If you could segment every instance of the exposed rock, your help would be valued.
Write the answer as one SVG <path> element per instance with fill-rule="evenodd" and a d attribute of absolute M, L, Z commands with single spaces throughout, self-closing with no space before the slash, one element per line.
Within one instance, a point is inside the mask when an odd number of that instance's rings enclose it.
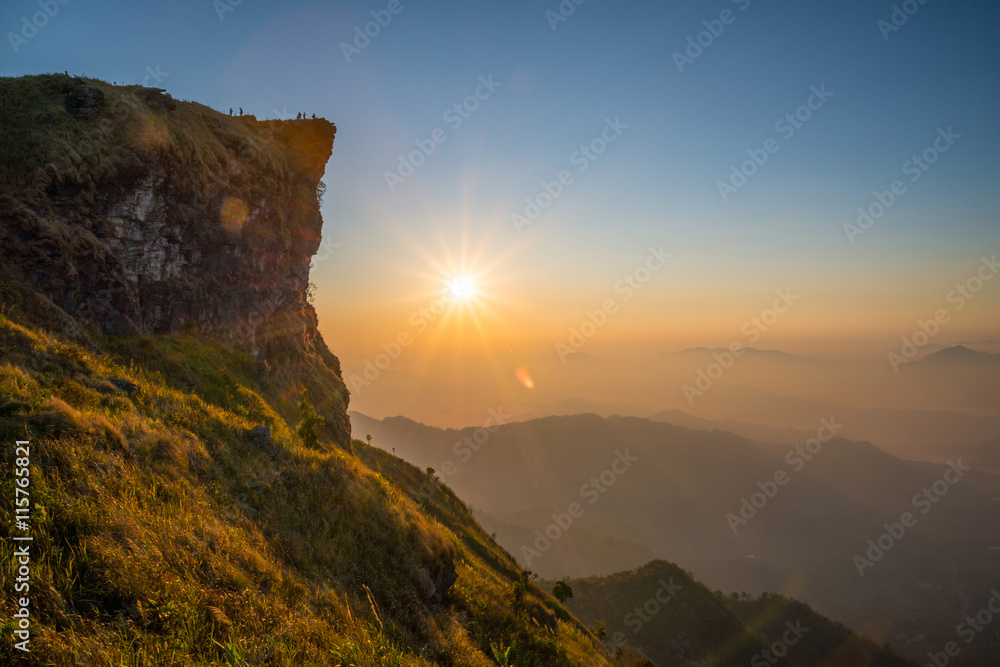
<path fill-rule="evenodd" d="M 93 119 L 97 117 L 99 108 L 104 105 L 105 100 L 104 93 L 100 90 L 85 83 L 82 79 L 72 78 L 67 81 L 63 89 L 67 94 L 65 102 L 68 113 L 76 118 Z"/>
<path fill-rule="evenodd" d="M 244 436 L 249 443 L 258 448 L 265 449 L 272 447 L 273 441 L 270 427 L 265 425 L 259 425 L 244 431 Z"/>
<path fill-rule="evenodd" d="M 109 379 L 108 382 L 121 392 L 133 396 L 140 392 L 141 388 L 137 385 L 129 381 L 118 379 Z"/>
<path fill-rule="evenodd" d="M 558 628 L 558 622 L 557 617 L 554 613 L 543 607 L 538 607 L 533 611 L 532 618 L 535 623 L 553 633 L 557 632 Z"/>
<path fill-rule="evenodd" d="M 177 108 L 177 104 L 170 94 L 163 89 L 159 88 L 151 88 L 141 87 L 139 90 L 139 96 L 147 106 L 156 110 L 173 111 Z"/>
<path fill-rule="evenodd" d="M 458 576 L 454 564 L 454 554 L 447 553 L 441 555 L 431 566 L 427 572 L 431 585 L 425 595 L 428 602 L 437 603 L 445 603 L 448 599 L 448 592 L 457 580 Z"/>
<path fill-rule="evenodd" d="M 265 121 L 229 117 L 190 102 L 177 102 L 158 89 L 141 89 L 140 95 L 150 106 L 177 107 L 174 113 L 135 117 L 134 88 L 109 88 L 102 119 L 78 150 L 88 150 L 89 159 L 61 143 L 39 146 L 30 186 L 0 193 L 0 260 L 12 275 L 19 276 L 71 319 L 94 323 L 105 335 L 187 333 L 221 342 L 254 355 L 267 370 L 269 384 L 284 393 L 295 394 L 305 387 L 327 425 L 324 436 L 345 447 L 349 445 L 348 394 L 338 361 L 319 334 L 316 313 L 306 297 L 311 260 L 320 248 L 322 224 L 316 189 L 331 153 L 337 128 L 327 120 Z M 94 114 L 105 96 L 78 78 L 64 84 L 68 107 Z M 196 140 L 200 151 L 191 153 Z"/>

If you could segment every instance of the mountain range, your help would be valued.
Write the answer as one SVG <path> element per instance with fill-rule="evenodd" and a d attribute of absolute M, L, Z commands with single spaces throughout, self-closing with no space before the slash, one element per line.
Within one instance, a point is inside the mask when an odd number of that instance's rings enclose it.
<path fill-rule="evenodd" d="M 351 421 L 379 447 L 390 443 L 396 454 L 422 468 L 430 468 L 479 512 L 484 525 L 525 566 L 551 579 L 588 572 L 602 576 L 640 565 L 650 551 L 685 568 L 710 587 L 759 595 L 765 591 L 802 599 L 822 613 L 917 656 L 950 640 L 951 628 L 995 585 L 1000 529 L 1000 479 L 971 466 L 959 456 L 947 464 L 900 459 L 867 442 L 839 438 L 840 423 L 833 415 L 817 420 L 810 439 L 791 445 L 752 440 L 720 430 L 702 431 L 642 418 L 575 415 L 508 423 L 476 437 L 477 429 L 447 430 L 431 428 L 401 417 L 375 421 L 355 413 Z M 917 521 L 899 537 L 882 537 L 909 511 Z M 999 649 L 994 639 L 983 637 L 979 643 L 983 651 Z M 880 554 L 879 539 L 890 548 Z"/>

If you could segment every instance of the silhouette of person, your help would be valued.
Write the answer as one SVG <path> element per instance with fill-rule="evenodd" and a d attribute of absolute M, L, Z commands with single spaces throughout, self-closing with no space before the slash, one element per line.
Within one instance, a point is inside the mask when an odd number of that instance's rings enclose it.
<path fill-rule="evenodd" d="M 243 116 L 243 111 L 242 107 L 239 107 L 239 115 L 242 116 Z"/>
<path fill-rule="evenodd" d="M 232 116 L 233 114 L 233 110 L 230 106 L 229 111 L 229 115 Z"/>

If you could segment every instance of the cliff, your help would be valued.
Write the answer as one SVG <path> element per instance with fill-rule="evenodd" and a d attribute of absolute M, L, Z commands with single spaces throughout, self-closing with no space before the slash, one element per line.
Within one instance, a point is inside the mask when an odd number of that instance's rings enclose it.
<path fill-rule="evenodd" d="M 349 443 L 348 393 L 340 376 L 340 365 L 318 332 L 316 314 L 308 299 L 310 262 L 321 246 L 322 221 L 317 191 L 337 130 L 328 120 L 258 121 L 250 116 L 232 117 L 195 103 L 177 101 L 163 91 L 137 86 L 117 87 L 99 81 L 47 75 L 0 80 L 0 261 L 5 282 L 35 293 L 29 296 L 37 323 L 79 339 L 91 323 L 105 336 L 180 334 L 215 340 L 252 354 L 289 411 L 302 387 L 327 421 L 330 438 L 342 445 Z"/>

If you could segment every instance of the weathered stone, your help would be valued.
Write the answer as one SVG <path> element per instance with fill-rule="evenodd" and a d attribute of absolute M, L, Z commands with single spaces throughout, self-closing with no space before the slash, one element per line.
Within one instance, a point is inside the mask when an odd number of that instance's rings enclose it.
<path fill-rule="evenodd" d="M 270 426 L 263 425 L 259 425 L 244 431 L 244 436 L 249 443 L 255 447 L 263 449 L 269 448 L 273 445 Z"/>
<path fill-rule="evenodd" d="M 141 388 L 137 385 L 129 381 L 118 379 L 109 379 L 108 381 L 117 389 L 123 393 L 133 396 L 140 392 Z"/>
<path fill-rule="evenodd" d="M 428 601 L 434 603 L 442 603 L 447 601 L 448 597 L 448 592 L 457 580 L 458 576 L 454 563 L 454 558 L 452 554 L 442 554 L 432 565 L 429 569 L 428 574 L 433 587 L 429 590 Z"/>
<path fill-rule="evenodd" d="M 185 333 L 221 342 L 256 357 L 273 387 L 295 394 L 304 387 L 328 425 L 323 437 L 346 447 L 350 441 L 350 424 L 346 413 L 348 397 L 339 362 L 319 335 L 316 313 L 306 298 L 311 260 L 320 248 L 322 224 L 316 189 L 331 153 L 337 127 L 325 120 L 258 121 L 200 112 L 179 120 L 174 113 L 148 125 L 150 132 L 123 146 L 118 132 L 101 135 L 108 145 L 97 153 L 114 157 L 115 168 L 86 172 L 71 151 L 45 159 L 81 173 L 66 181 L 57 171 L 41 170 L 34 182 L 48 182 L 44 193 L 0 193 L 0 259 L 34 285 L 45 298 L 73 319 L 95 323 L 104 334 L 119 335 Z M 201 123 L 196 133 L 216 134 L 227 152 L 209 180 L 195 183 L 185 166 L 185 147 L 174 143 L 167 122 Z M 76 108 L 95 110 L 103 96 L 79 79 L 70 79 L 63 89 Z M 167 104 L 165 95 L 156 88 L 139 94 L 151 104 Z M 109 121 L 116 119 L 122 109 L 116 103 L 108 113 Z M 248 151 L 266 155 L 266 159 L 248 159 Z"/>
<path fill-rule="evenodd" d="M 97 117 L 99 108 L 104 105 L 104 93 L 100 90 L 86 84 L 82 79 L 74 78 L 68 80 L 64 86 L 64 90 L 67 94 L 65 103 L 67 111 L 76 118 L 93 119 Z"/>
<path fill-rule="evenodd" d="M 173 111 L 177 108 L 177 104 L 170 94 L 163 89 L 159 88 L 149 88 L 143 87 L 139 89 L 139 96 L 147 106 L 153 109 L 167 111 Z"/>

